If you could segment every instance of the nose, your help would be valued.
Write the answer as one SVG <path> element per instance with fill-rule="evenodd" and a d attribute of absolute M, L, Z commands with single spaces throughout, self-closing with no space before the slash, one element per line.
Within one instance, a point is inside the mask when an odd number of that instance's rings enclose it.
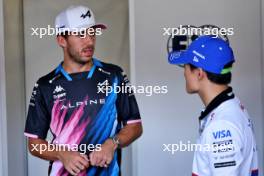
<path fill-rule="evenodd" d="M 95 35 L 89 35 L 88 34 L 82 39 L 86 42 L 84 43 L 87 43 L 91 45 L 95 43 Z"/>

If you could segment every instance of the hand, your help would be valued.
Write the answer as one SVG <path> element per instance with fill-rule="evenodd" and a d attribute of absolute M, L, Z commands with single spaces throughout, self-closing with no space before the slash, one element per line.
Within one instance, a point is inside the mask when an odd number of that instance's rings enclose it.
<path fill-rule="evenodd" d="M 59 154 L 59 159 L 63 164 L 65 169 L 72 175 L 76 176 L 82 171 L 88 168 L 89 166 L 89 160 L 87 156 L 88 155 L 82 154 L 78 153 L 80 152 L 72 151 L 61 151 Z"/>
<path fill-rule="evenodd" d="M 112 139 L 107 139 L 103 145 L 102 143 L 101 150 L 99 151 L 95 151 L 91 152 L 89 156 L 90 160 L 90 164 L 93 166 L 106 167 L 110 164 L 114 156 L 114 153 L 117 147 L 117 145 L 113 143 Z"/>

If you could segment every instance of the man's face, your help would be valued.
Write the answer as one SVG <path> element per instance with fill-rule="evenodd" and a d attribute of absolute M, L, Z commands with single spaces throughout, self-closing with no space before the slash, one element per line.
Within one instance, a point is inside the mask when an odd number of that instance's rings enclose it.
<path fill-rule="evenodd" d="M 199 69 L 194 69 L 192 70 L 189 64 L 185 64 L 184 67 L 184 74 L 186 82 L 186 89 L 187 93 L 194 94 L 192 93 L 197 93 L 199 89 Z"/>
<path fill-rule="evenodd" d="M 95 47 L 95 43 L 96 39 L 95 35 L 90 35 L 87 34 L 83 35 L 70 35 L 66 38 L 65 39 L 66 41 L 65 50 L 73 61 L 82 64 L 86 63 L 91 60 L 94 53 Z"/>

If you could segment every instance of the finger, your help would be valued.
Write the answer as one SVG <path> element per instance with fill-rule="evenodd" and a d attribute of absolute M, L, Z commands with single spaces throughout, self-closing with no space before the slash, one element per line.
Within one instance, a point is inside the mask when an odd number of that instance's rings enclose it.
<path fill-rule="evenodd" d="M 109 164 L 107 157 L 106 156 L 104 164 L 105 165 L 101 166 L 106 168 L 110 165 Z"/>
<path fill-rule="evenodd" d="M 73 170 L 69 173 L 71 173 L 71 175 L 75 176 L 79 175 L 73 171 Z"/>
<path fill-rule="evenodd" d="M 94 154 L 96 153 L 92 152 L 89 154 L 90 165 L 91 164 L 93 166 L 95 166 L 95 159 Z"/>
<path fill-rule="evenodd" d="M 72 175 L 75 175 L 76 174 L 71 168 L 71 167 L 65 169 Z"/>
<path fill-rule="evenodd" d="M 88 156 L 85 154 L 81 154 L 81 155 L 85 160 L 89 162 Z"/>
<path fill-rule="evenodd" d="M 101 153 L 97 152 L 94 153 L 94 158 L 95 166 L 100 166 L 100 163 L 102 159 L 102 157 Z"/>
<path fill-rule="evenodd" d="M 98 164 L 99 164 L 100 167 L 106 167 L 104 166 L 108 164 L 106 163 L 107 161 L 107 160 L 105 156 L 103 156 L 101 160 L 100 160 Z"/>
<path fill-rule="evenodd" d="M 70 168 L 72 169 L 70 169 L 71 171 L 71 175 L 73 172 L 74 175 L 78 175 L 80 172 L 80 170 L 74 165 L 73 164 Z"/>
<path fill-rule="evenodd" d="M 88 158 L 86 160 L 84 156 L 80 156 L 79 160 L 78 160 L 82 166 L 84 166 L 86 168 L 90 167 L 89 166 L 89 160 L 87 160 Z"/>
<path fill-rule="evenodd" d="M 109 163 L 111 163 L 113 158 L 110 157 L 106 159 L 106 164 L 109 165 L 111 164 Z"/>
<path fill-rule="evenodd" d="M 85 166 L 79 161 L 75 162 L 74 164 L 80 171 L 85 169 Z"/>

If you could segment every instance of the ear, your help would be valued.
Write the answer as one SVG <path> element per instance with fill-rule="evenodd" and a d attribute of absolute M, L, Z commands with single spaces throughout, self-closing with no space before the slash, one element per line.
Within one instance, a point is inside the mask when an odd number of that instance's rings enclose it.
<path fill-rule="evenodd" d="M 65 48 L 67 45 L 67 41 L 65 37 L 59 35 L 58 37 L 57 35 L 57 41 L 58 45 L 62 47 L 63 48 Z"/>
<path fill-rule="evenodd" d="M 198 74 L 197 72 L 198 76 L 198 80 L 200 80 L 204 79 L 204 78 L 206 75 L 205 71 L 200 68 L 198 70 Z"/>

